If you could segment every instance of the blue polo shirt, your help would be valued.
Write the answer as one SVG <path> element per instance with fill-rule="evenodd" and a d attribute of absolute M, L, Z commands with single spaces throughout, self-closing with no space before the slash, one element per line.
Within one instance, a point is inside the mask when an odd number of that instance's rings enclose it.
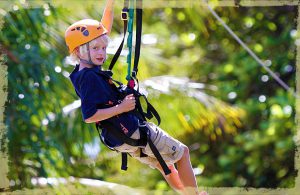
<path fill-rule="evenodd" d="M 96 66 L 92 68 L 84 68 L 79 71 L 79 65 L 78 64 L 70 75 L 70 78 L 73 85 L 77 94 L 81 100 L 81 107 L 82 115 L 84 120 L 88 119 L 96 113 L 99 106 L 106 104 L 110 101 L 117 101 L 117 92 L 112 88 L 108 82 L 103 76 L 99 75 L 100 69 Z M 118 116 L 119 122 L 129 131 L 125 134 L 130 137 L 138 127 L 138 121 L 137 117 L 132 114 L 128 112 L 122 114 Z M 106 144 L 111 147 L 121 146 L 124 142 L 120 140 L 113 136 L 109 129 L 102 129 L 101 136 L 103 137 Z"/>

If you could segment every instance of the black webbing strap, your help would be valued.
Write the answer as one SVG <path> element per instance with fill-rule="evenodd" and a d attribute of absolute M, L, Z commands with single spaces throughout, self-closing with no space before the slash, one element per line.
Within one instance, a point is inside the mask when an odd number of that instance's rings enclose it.
<path fill-rule="evenodd" d="M 149 119 L 152 118 L 153 115 L 157 120 L 158 124 L 156 125 L 160 125 L 161 121 L 160 117 L 158 113 L 155 108 L 151 105 L 145 96 L 144 94 L 143 96 L 144 98 L 147 103 L 147 113 L 146 117 Z"/>
<path fill-rule="evenodd" d="M 135 49 L 134 66 L 132 72 L 132 77 L 135 79 L 138 71 L 138 66 L 140 55 L 141 38 L 142 32 L 142 0 L 136 0 L 136 38 Z"/>
<path fill-rule="evenodd" d="M 139 121 L 139 127 L 140 135 L 140 139 L 146 139 L 147 141 L 148 138 L 148 134 L 150 133 L 146 132 L 149 130 L 147 129 L 140 128 L 140 124 L 141 125 Z M 143 152 L 141 147 L 140 150 L 140 157 L 147 157 L 148 155 L 144 153 Z M 144 125 L 144 123 L 141 124 Z"/>
<path fill-rule="evenodd" d="M 103 120 L 105 121 L 101 121 L 101 125 L 105 128 L 110 130 L 110 131 L 114 136 L 120 140 L 121 140 L 125 143 L 132 146 L 146 146 L 147 142 L 147 140 L 137 139 L 133 139 L 127 136 L 121 131 L 118 130 L 122 129 L 121 126 L 117 127 L 116 124 L 111 124 L 113 123 Z"/>
<path fill-rule="evenodd" d="M 171 173 L 171 171 L 168 167 L 166 163 L 162 157 L 158 150 L 152 141 L 150 137 L 151 137 L 149 133 L 147 133 L 148 137 L 147 138 L 149 146 L 152 152 L 158 161 L 162 168 L 165 174 L 166 175 L 167 175 Z M 148 127 L 145 124 L 144 126 L 140 126 L 138 127 L 142 130 L 139 132 L 144 131 L 149 131 Z"/>
<path fill-rule="evenodd" d="M 159 115 L 155 108 L 152 106 L 146 97 L 146 96 L 140 93 L 136 90 L 132 89 L 132 91 L 134 95 L 136 98 L 136 109 L 133 111 L 142 121 L 146 121 L 146 117 L 147 119 L 151 119 L 154 116 L 158 122 L 158 125 L 160 125 L 161 120 Z M 143 97 L 146 102 L 147 106 L 147 110 L 148 111 L 144 112 L 141 104 L 140 97 Z"/>
<path fill-rule="evenodd" d="M 166 176 L 167 175 L 171 173 L 171 171 L 168 167 L 166 163 L 163 159 L 156 147 L 153 143 L 149 137 L 148 141 L 149 140 L 148 142 L 151 150 L 161 166 Z"/>
<path fill-rule="evenodd" d="M 105 127 L 110 130 L 113 135 L 120 140 L 121 140 L 125 143 L 132 146 L 146 146 L 147 144 L 147 132 L 144 131 L 139 129 L 140 133 L 140 139 L 133 139 L 128 137 L 121 131 L 120 131 L 114 127 L 116 126 L 110 123 L 106 123 L 108 124 L 105 124 Z M 127 170 L 127 153 L 122 152 L 122 157 L 121 170 Z M 100 122 L 96 122 L 96 127 L 98 131 L 100 139 L 104 145 L 111 149 L 105 142 L 102 138 L 102 137 L 99 130 L 102 126 Z M 102 123 L 103 124 L 103 120 Z"/>
<path fill-rule="evenodd" d="M 129 0 L 124 0 L 124 6 L 122 10 L 121 19 L 122 19 L 124 24 L 123 31 L 123 38 L 121 43 L 110 64 L 108 69 L 110 72 L 113 68 L 120 55 L 123 48 L 125 38 L 127 30 L 128 14 L 128 12 Z"/>
<path fill-rule="evenodd" d="M 152 152 L 158 161 L 162 168 L 166 176 L 167 175 L 171 173 L 171 172 L 166 163 L 163 159 L 158 150 L 152 141 L 150 137 L 149 130 L 147 126 L 146 125 L 142 125 L 140 126 L 139 127 L 140 135 L 140 139 L 133 139 L 126 136 L 123 132 L 119 131 L 113 127 L 114 128 L 109 128 L 109 129 L 113 134 L 115 136 L 119 139 L 123 141 L 127 144 L 133 146 L 146 146 L 147 143 L 147 141 Z M 122 152 L 122 160 L 121 169 L 123 170 L 127 170 L 127 154 Z M 100 125 L 98 122 L 96 125 L 97 129 L 98 129 Z M 99 135 L 101 137 L 100 132 Z M 105 143 L 104 140 L 103 143 Z"/>
<path fill-rule="evenodd" d="M 121 154 L 122 156 L 122 160 L 121 169 L 123 170 L 127 170 L 128 169 L 127 162 L 127 153 L 122 152 Z"/>
<path fill-rule="evenodd" d="M 143 110 L 139 97 L 140 97 L 140 94 L 136 91 L 134 91 L 134 94 L 136 98 L 136 109 L 134 111 L 140 118 L 142 121 L 146 121 L 146 118 L 144 113 Z"/>
<path fill-rule="evenodd" d="M 128 166 L 127 168 L 127 153 L 122 152 L 122 160 L 121 169 L 123 170 L 127 170 Z M 147 140 L 148 134 L 147 130 L 149 129 L 145 129 L 139 128 L 140 136 L 140 140 Z M 146 157 L 149 155 L 147 155 L 142 152 L 142 148 L 140 148 L 140 157 Z"/>

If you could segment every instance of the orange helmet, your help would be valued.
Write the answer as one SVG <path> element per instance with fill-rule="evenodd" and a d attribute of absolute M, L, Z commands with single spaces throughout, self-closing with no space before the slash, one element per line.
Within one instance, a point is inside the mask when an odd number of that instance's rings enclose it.
<path fill-rule="evenodd" d="M 91 41 L 92 40 L 108 32 L 105 28 L 99 21 L 91 19 L 85 19 L 77 22 L 76 22 L 70 26 L 69 26 L 65 32 L 65 40 L 68 47 L 70 53 L 72 53 L 76 47 L 77 47 Z"/>

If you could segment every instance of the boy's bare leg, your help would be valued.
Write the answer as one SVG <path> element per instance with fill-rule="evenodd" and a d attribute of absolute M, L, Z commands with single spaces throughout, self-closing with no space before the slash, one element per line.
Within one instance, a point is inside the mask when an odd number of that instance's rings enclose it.
<path fill-rule="evenodd" d="M 174 165 L 170 165 L 169 168 L 171 171 L 172 172 L 168 175 L 165 175 L 159 163 L 156 168 L 161 172 L 167 182 L 171 187 L 173 190 L 178 192 L 182 194 L 183 192 L 184 187 L 179 177 L 178 172 L 175 167 Z"/>
<path fill-rule="evenodd" d="M 190 160 L 189 149 L 186 147 L 185 147 L 183 156 L 182 157 L 177 163 L 178 172 L 184 186 L 195 187 L 197 188 L 197 184 L 196 180 L 192 167 Z"/>
<path fill-rule="evenodd" d="M 182 157 L 177 163 L 177 165 L 179 176 L 184 186 L 184 194 L 190 194 L 188 195 L 197 194 L 206 194 L 208 193 L 204 192 L 199 193 L 197 184 L 196 180 L 192 167 L 190 160 L 189 150 L 188 147 L 185 147 L 183 156 Z"/>
<path fill-rule="evenodd" d="M 176 169 L 174 165 L 169 166 L 170 171 L 171 169 L 171 174 L 167 175 L 164 174 L 164 173 L 162 168 L 159 163 L 156 168 L 161 172 L 165 179 L 172 189 L 180 194 L 185 195 L 197 194 L 202 195 L 209 195 L 204 191 L 200 192 L 199 194 L 198 189 L 199 188 L 191 187 L 185 187 L 182 183 L 177 170 Z"/>

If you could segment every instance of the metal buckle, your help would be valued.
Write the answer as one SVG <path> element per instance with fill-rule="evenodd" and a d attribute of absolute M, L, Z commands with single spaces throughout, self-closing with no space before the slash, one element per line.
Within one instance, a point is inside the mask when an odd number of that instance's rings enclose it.
<path fill-rule="evenodd" d="M 146 122 L 138 120 L 138 126 L 141 127 L 146 127 Z"/>
<path fill-rule="evenodd" d="M 121 15 L 121 20 L 125 21 L 126 20 L 127 22 L 128 18 L 128 14 L 129 16 L 128 9 L 124 8 L 123 10 L 122 8 Z"/>

